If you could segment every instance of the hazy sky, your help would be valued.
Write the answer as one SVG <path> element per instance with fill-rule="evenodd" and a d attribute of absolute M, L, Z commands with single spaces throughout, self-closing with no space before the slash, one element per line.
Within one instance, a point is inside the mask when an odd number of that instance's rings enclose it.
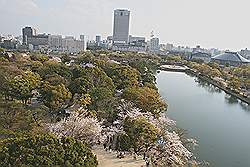
<path fill-rule="evenodd" d="M 95 35 L 99 34 L 103 36 L 112 35 L 113 15 L 113 10 L 117 8 L 129 9 L 131 11 L 130 30 L 131 35 L 150 37 L 150 31 L 154 30 L 156 36 L 160 37 L 161 43 L 172 43 L 176 45 L 185 45 L 193 47 L 198 44 L 204 47 L 210 48 L 214 47 L 224 49 L 233 49 L 250 48 L 250 0 L 0 0 L 0 34 L 13 34 L 17 35 L 21 34 L 21 28 L 25 26 L 32 26 L 37 28 L 40 33 L 46 32 L 52 34 L 73 35 L 78 37 L 81 34 L 87 35 L 89 38 L 94 39 Z"/>

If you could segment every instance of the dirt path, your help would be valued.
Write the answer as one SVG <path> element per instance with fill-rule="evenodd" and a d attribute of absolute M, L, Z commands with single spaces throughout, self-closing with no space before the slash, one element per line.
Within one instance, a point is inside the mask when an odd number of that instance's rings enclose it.
<path fill-rule="evenodd" d="M 101 146 L 96 146 L 98 147 L 94 147 L 93 152 L 97 155 L 98 163 L 99 163 L 98 167 L 143 167 L 141 166 L 145 167 L 145 161 L 141 158 L 143 157 L 138 157 L 137 161 L 136 159 L 135 161 L 132 156 L 126 155 L 125 158 L 120 159 L 116 157 L 116 153 L 114 152 L 109 152 L 104 150 Z"/>

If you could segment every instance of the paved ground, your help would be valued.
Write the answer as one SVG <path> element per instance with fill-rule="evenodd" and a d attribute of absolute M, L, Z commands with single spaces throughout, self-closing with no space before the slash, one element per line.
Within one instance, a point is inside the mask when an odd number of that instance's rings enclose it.
<path fill-rule="evenodd" d="M 126 155 L 126 157 L 121 159 L 117 158 L 116 156 L 117 156 L 115 152 L 111 152 L 106 151 L 100 146 L 93 148 L 93 152 L 97 155 L 98 163 L 99 163 L 98 167 L 143 167 L 141 166 L 145 167 L 145 161 L 141 158 L 143 157 L 138 157 L 137 160 L 134 160 L 132 156 Z"/>

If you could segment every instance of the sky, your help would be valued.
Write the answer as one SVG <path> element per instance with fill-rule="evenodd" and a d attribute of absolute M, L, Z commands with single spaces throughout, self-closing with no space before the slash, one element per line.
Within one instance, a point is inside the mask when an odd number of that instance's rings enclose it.
<path fill-rule="evenodd" d="M 172 43 L 176 45 L 195 47 L 196 45 L 200 45 L 205 48 L 214 48 L 236 50 L 250 48 L 250 0 L 0 0 L 0 34 L 6 34 L 21 35 L 21 29 L 25 26 L 31 26 L 36 28 L 39 33 L 43 33 L 67 35 L 73 35 L 77 37 L 81 34 L 85 35 L 90 39 L 94 39 L 95 35 L 100 35 L 104 37 L 112 35 L 113 17 L 113 9 L 128 9 L 131 11 L 130 26 L 130 34 L 136 36 L 141 36 L 150 37 L 150 33 L 153 29 L 155 36 L 160 38 L 161 43 Z"/>

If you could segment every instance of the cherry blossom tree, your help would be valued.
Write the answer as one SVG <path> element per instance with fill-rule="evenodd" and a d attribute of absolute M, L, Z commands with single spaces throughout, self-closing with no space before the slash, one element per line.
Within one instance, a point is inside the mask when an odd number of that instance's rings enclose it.
<path fill-rule="evenodd" d="M 74 112 L 69 114 L 71 115 L 70 116 L 56 123 L 51 124 L 47 124 L 46 126 L 49 131 L 54 134 L 58 137 L 60 138 L 65 136 L 69 136 L 81 141 L 82 141 L 90 145 L 93 145 L 103 141 L 105 137 L 106 136 L 102 134 L 103 127 L 102 126 L 102 122 L 99 122 L 96 118 L 90 117 L 86 117 L 84 113 Z"/>
<path fill-rule="evenodd" d="M 140 119 L 144 119 L 154 126 L 159 129 L 158 140 L 153 144 L 151 143 L 150 147 L 146 147 L 143 149 L 141 149 L 141 153 L 148 158 L 150 158 L 152 163 L 156 166 L 165 166 L 184 165 L 189 163 L 194 160 L 195 157 L 193 155 L 186 146 L 187 144 L 196 145 L 196 140 L 192 139 L 187 139 L 175 132 L 176 126 L 175 122 L 167 117 L 166 113 L 160 113 L 158 117 L 156 117 L 152 114 L 148 112 L 141 112 L 141 109 L 134 107 L 133 103 L 125 101 L 126 100 L 121 100 L 120 106 L 117 109 L 118 115 L 118 119 L 115 121 L 113 126 L 120 132 L 124 133 L 124 121 L 128 118 L 132 120 Z"/>

